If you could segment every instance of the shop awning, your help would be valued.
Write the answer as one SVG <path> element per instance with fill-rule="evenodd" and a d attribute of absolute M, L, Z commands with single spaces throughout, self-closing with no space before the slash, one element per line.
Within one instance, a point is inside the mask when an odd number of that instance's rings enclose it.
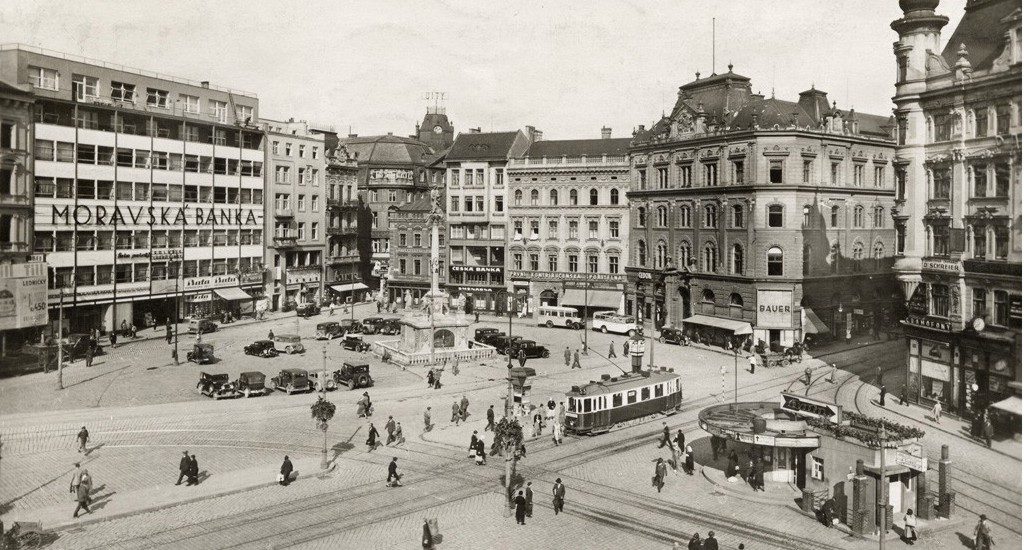
<path fill-rule="evenodd" d="M 830 332 L 828 327 L 821 320 L 811 308 L 805 308 L 803 309 L 804 313 L 803 332 L 806 334 L 825 334 Z"/>
<path fill-rule="evenodd" d="M 367 289 L 366 285 L 360 282 L 355 283 L 339 284 L 330 286 L 331 289 L 337 292 L 347 292 L 357 290 L 362 290 Z"/>
<path fill-rule="evenodd" d="M 1012 396 L 990 405 L 990 407 L 1014 414 L 1018 416 L 1022 416 L 1022 401 L 1020 397 L 1016 396 Z"/>
<path fill-rule="evenodd" d="M 238 287 L 229 287 L 214 289 L 215 293 L 222 298 L 229 301 L 240 300 L 252 300 L 253 297 Z"/>
<path fill-rule="evenodd" d="M 559 305 L 572 306 L 606 308 L 619 309 L 622 298 L 622 293 L 617 291 L 605 290 L 592 290 L 586 291 L 582 289 L 567 289 Z"/>
<path fill-rule="evenodd" d="M 702 315 L 695 315 L 683 320 L 683 323 L 687 323 L 721 329 L 730 331 L 736 335 L 743 335 L 752 334 L 752 328 L 750 324 L 745 322 Z"/>

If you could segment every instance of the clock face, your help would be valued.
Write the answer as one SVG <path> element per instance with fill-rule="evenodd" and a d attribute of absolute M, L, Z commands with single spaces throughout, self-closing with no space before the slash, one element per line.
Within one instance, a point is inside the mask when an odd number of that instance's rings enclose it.
<path fill-rule="evenodd" d="M 984 320 L 980 317 L 973 319 L 972 325 L 975 331 L 980 332 L 984 330 L 986 326 Z"/>
<path fill-rule="evenodd" d="M 437 125 L 433 128 L 433 132 L 437 134 L 438 134 L 442 133 L 443 129 L 441 126 Z"/>

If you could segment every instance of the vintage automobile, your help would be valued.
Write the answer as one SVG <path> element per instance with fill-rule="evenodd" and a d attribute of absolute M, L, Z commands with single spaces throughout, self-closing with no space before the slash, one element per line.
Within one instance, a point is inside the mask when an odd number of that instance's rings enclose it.
<path fill-rule="evenodd" d="M 342 336 L 344 335 L 344 331 L 338 322 L 331 321 L 327 322 L 317 323 L 316 330 L 314 337 L 318 340 L 327 340 Z"/>
<path fill-rule="evenodd" d="M 549 350 L 544 346 L 538 344 L 534 341 L 530 340 L 518 340 L 513 343 L 512 348 L 512 355 L 517 356 L 520 350 L 525 351 L 525 356 L 528 358 L 546 358 L 550 356 Z"/>
<path fill-rule="evenodd" d="M 214 332 L 218 329 L 217 324 L 212 321 L 204 319 L 193 319 L 189 321 L 188 333 L 201 334 Z"/>
<path fill-rule="evenodd" d="M 401 324 L 399 318 L 387 318 L 378 326 L 378 333 L 386 335 L 396 335 L 401 333 Z"/>
<path fill-rule="evenodd" d="M 235 397 L 236 394 L 234 386 L 229 379 L 229 375 L 225 373 L 211 374 L 202 371 L 197 386 L 201 394 L 217 399 Z"/>
<path fill-rule="evenodd" d="M 477 328 L 474 332 L 474 340 L 482 343 L 486 343 L 484 339 L 486 337 L 489 335 L 496 335 L 501 334 L 498 329 L 489 327 L 483 328 Z"/>
<path fill-rule="evenodd" d="M 369 335 L 378 333 L 380 328 L 385 323 L 385 319 L 381 317 L 370 317 L 362 320 L 362 332 Z"/>
<path fill-rule="evenodd" d="M 205 364 L 213 362 L 215 359 L 213 345 L 208 343 L 194 343 L 193 349 L 187 352 L 186 356 L 186 360 L 190 362 L 194 362 L 198 364 Z"/>
<path fill-rule="evenodd" d="M 315 370 L 313 371 L 309 371 L 308 375 L 311 388 L 314 391 L 331 391 L 337 389 L 337 383 L 333 378 L 327 375 L 324 371 Z"/>
<path fill-rule="evenodd" d="M 339 324 L 342 330 L 343 335 L 356 334 L 361 334 L 363 326 L 360 321 L 350 320 L 345 320 L 343 321 L 339 321 Z"/>
<path fill-rule="evenodd" d="M 496 332 L 483 334 L 480 339 L 476 340 L 481 343 L 489 345 L 494 346 L 498 338 L 505 336 L 505 332 L 501 331 Z"/>
<path fill-rule="evenodd" d="M 275 343 L 271 340 L 258 340 L 244 347 L 244 354 L 249 355 L 266 358 L 276 357 L 279 353 L 275 348 Z"/>
<path fill-rule="evenodd" d="M 352 335 L 346 335 L 341 342 L 341 346 L 346 349 L 361 352 L 366 351 L 370 349 L 370 344 L 364 341 L 361 337 Z"/>
<path fill-rule="evenodd" d="M 272 378 L 271 381 L 273 387 L 278 390 L 284 391 L 289 394 L 301 391 L 307 391 L 311 388 L 307 370 L 300 369 L 285 369 L 280 371 L 278 376 Z"/>
<path fill-rule="evenodd" d="M 80 358 L 85 357 L 87 351 L 91 345 L 93 355 L 99 355 L 103 353 L 101 346 L 93 341 L 88 334 L 73 333 L 68 335 L 63 339 L 62 344 L 70 362 Z"/>
<path fill-rule="evenodd" d="M 312 316 L 317 315 L 321 312 L 321 307 L 314 303 L 306 303 L 296 306 L 296 314 L 301 317 L 307 318 Z"/>
<path fill-rule="evenodd" d="M 685 335 L 682 329 L 670 327 L 662 327 L 660 331 L 659 342 L 664 343 L 669 343 L 683 345 L 686 341 Z"/>
<path fill-rule="evenodd" d="M 244 397 L 259 396 L 266 395 L 270 391 L 265 385 L 265 376 L 262 372 L 249 371 L 240 373 L 239 378 L 234 382 L 234 386 L 237 393 Z"/>
<path fill-rule="evenodd" d="M 274 337 L 275 349 L 279 352 L 290 354 L 302 353 L 306 350 L 301 342 L 301 338 L 297 335 L 283 334 L 285 335 L 277 335 Z"/>
<path fill-rule="evenodd" d="M 348 386 L 349 390 L 374 386 L 374 382 L 370 374 L 369 365 L 365 363 L 356 363 L 356 364 L 345 362 L 341 369 L 334 371 L 333 376 L 335 382 L 340 385 Z"/>
<path fill-rule="evenodd" d="M 509 348 L 514 348 L 517 341 L 522 340 L 522 336 L 511 336 L 501 335 L 493 340 L 493 341 L 490 345 L 494 346 L 499 353 L 506 355 L 509 353 Z"/>

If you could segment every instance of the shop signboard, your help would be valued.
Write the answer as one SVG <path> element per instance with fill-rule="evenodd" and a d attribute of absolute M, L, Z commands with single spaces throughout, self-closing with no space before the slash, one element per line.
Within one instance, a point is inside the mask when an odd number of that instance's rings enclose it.
<path fill-rule="evenodd" d="M 914 446 L 915 447 L 897 449 L 894 460 L 895 463 L 919 472 L 926 472 L 928 468 L 928 459 L 921 451 L 920 447 Z"/>
<path fill-rule="evenodd" d="M 842 408 L 837 404 L 819 400 L 808 397 L 795 394 L 782 393 L 780 403 L 780 408 L 801 416 L 821 418 L 837 424 L 842 421 Z"/>
<path fill-rule="evenodd" d="M 907 302 L 907 309 L 910 314 L 927 315 L 928 311 L 926 289 L 925 291 L 926 286 L 922 284 L 918 284 Z"/>
<path fill-rule="evenodd" d="M 113 206 L 78 204 L 37 204 L 36 209 L 36 220 L 51 219 L 50 224 L 57 226 L 101 226 L 130 225 L 173 226 L 179 228 L 205 227 L 214 225 L 263 226 L 263 207 L 253 208 L 218 206 L 214 207 L 189 205 L 168 207 L 123 205 Z"/>
<path fill-rule="evenodd" d="M 239 286 L 239 281 L 237 275 L 219 275 L 221 276 L 203 277 L 193 277 L 184 279 L 184 291 L 202 290 L 230 286 Z"/>
<path fill-rule="evenodd" d="M 173 293 L 181 288 L 181 283 L 172 278 L 165 280 L 155 280 L 151 281 L 151 293 L 155 295 L 160 294 L 166 294 Z"/>
<path fill-rule="evenodd" d="M 950 378 L 949 367 L 948 363 L 940 363 L 922 356 L 920 361 L 921 371 L 921 375 L 928 378 L 949 382 Z"/>
<path fill-rule="evenodd" d="M 757 328 L 764 329 L 790 329 L 794 327 L 793 304 L 793 290 L 757 290 Z"/>
<path fill-rule="evenodd" d="M 504 268 L 495 266 L 475 266 L 455 265 L 451 265 L 449 270 L 453 273 L 463 272 L 476 273 L 502 273 Z"/>
<path fill-rule="evenodd" d="M 33 277 L 0 278 L 0 330 L 19 329 L 47 324 L 47 276 L 35 276 Z"/>

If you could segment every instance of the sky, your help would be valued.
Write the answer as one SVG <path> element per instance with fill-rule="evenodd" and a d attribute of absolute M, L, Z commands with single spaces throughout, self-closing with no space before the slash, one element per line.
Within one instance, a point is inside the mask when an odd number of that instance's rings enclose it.
<path fill-rule="evenodd" d="M 362 135 L 387 133 L 410 135 L 430 104 L 426 92 L 445 92 L 444 105 L 458 132 L 477 127 L 498 132 L 534 125 L 549 139 L 598 138 L 602 126 L 612 127 L 614 137 L 628 137 L 639 123 L 649 125 L 672 107 L 679 86 L 693 80 L 697 71 L 704 75 L 726 72 L 731 61 L 734 72 L 749 77 L 754 91 L 795 101 L 798 93 L 815 85 L 843 108 L 889 116 L 896 71 L 892 47 L 897 35 L 888 25 L 902 15 L 897 0 L 787 0 L 483 1 L 424 0 L 406 1 L 307 1 L 227 0 L 207 1 L 5 0 L 0 3 L 1 41 L 26 44 L 257 93 L 262 116 L 275 119 L 294 118 Z M 942 0 L 937 11 L 951 19 L 942 36 L 949 37 L 963 13 L 965 0 Z"/>

